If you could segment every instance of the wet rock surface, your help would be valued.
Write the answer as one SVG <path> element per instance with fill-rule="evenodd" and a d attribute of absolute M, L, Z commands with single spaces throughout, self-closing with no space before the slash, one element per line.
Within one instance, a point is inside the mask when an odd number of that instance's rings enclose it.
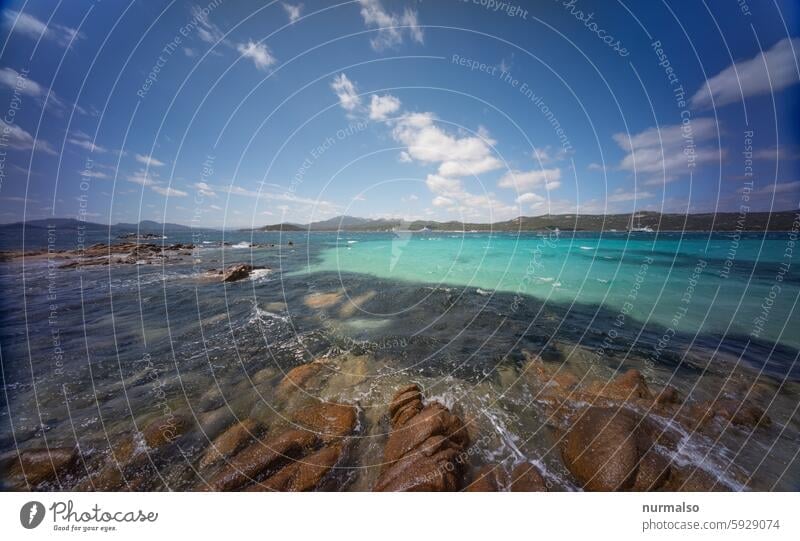
<path fill-rule="evenodd" d="M 262 266 L 255 266 L 247 264 L 236 264 L 227 268 L 222 274 L 222 282 L 235 282 L 249 277 L 254 270 L 266 269 Z"/>
<path fill-rule="evenodd" d="M 26 490 L 36 488 L 41 484 L 46 482 L 65 483 L 70 474 L 74 473 L 78 465 L 79 456 L 76 448 L 57 447 L 46 449 L 30 449 L 19 452 L 10 452 L 0 460 L 2 471 L 2 485 L 4 490 Z"/>
<path fill-rule="evenodd" d="M 423 406 L 421 391 L 417 385 L 411 385 L 399 390 L 388 409 L 391 420 L 391 432 L 384 449 L 384 462 L 381 474 L 373 489 L 377 491 L 454 491 L 463 488 L 465 468 L 463 460 L 458 457 L 469 446 L 469 436 L 461 419 L 454 415 L 444 405 L 434 401 Z"/>
<path fill-rule="evenodd" d="M 336 490 L 415 491 L 545 491 L 568 490 L 611 491 L 697 491 L 758 488 L 734 470 L 724 479 L 704 463 L 686 461 L 686 447 L 712 441 L 729 429 L 747 434 L 771 429 L 771 418 L 754 398 L 725 389 L 702 400 L 687 399 L 669 385 L 655 386 L 638 370 L 620 370 L 611 378 L 589 377 L 564 364 L 550 364 L 530 354 L 516 371 L 505 368 L 496 375 L 505 389 L 517 389 L 529 406 L 508 417 L 481 418 L 486 404 L 474 401 L 486 388 L 472 385 L 462 394 L 448 393 L 448 383 L 436 390 L 393 374 L 376 382 L 372 372 L 387 368 L 369 355 L 346 355 L 318 358 L 287 370 L 259 363 L 223 396 L 218 385 L 200 386 L 191 409 L 177 401 L 170 413 L 153 412 L 136 419 L 137 429 L 114 428 L 109 435 L 110 445 L 82 452 L 67 446 L 44 448 L 29 445 L 18 458 L 7 453 L 0 458 L 4 489 L 283 491 Z M 527 423 L 528 432 L 509 442 L 505 428 L 511 423 Z M 133 386 L 142 378 L 132 375 L 130 382 Z M 162 388 L 174 386 L 165 377 Z M 504 456 L 497 449 L 514 450 Z"/>

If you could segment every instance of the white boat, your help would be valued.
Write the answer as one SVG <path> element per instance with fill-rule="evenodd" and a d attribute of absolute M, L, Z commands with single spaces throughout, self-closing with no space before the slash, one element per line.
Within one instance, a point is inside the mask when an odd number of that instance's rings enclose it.
<path fill-rule="evenodd" d="M 633 216 L 631 216 L 631 222 L 628 229 L 629 232 L 653 233 L 654 231 L 650 226 L 646 226 L 642 227 L 640 221 L 641 215 L 636 215 L 637 221 L 637 225 L 635 228 L 633 225 Z"/>

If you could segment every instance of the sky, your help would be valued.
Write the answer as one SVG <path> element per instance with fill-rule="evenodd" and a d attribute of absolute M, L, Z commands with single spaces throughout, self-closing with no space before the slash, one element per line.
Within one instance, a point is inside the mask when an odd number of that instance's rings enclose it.
<path fill-rule="evenodd" d="M 248 227 L 283 222 L 306 223 L 338 216 L 490 222 L 544 214 L 604 214 L 647 210 L 663 212 L 743 212 L 797 209 L 800 202 L 800 60 L 800 9 L 796 2 L 542 0 L 538 2 L 354 0 L 250 3 L 218 0 L 79 1 L 3 1 L 0 32 L 0 223 L 63 216 L 104 223 L 150 220 L 213 227 Z"/>

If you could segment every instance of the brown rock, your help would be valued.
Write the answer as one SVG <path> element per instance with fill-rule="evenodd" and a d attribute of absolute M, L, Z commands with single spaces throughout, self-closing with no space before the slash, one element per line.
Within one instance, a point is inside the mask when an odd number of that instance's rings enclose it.
<path fill-rule="evenodd" d="M 319 373 L 324 364 L 317 362 L 313 362 L 298 366 L 290 370 L 279 384 L 276 390 L 276 395 L 281 398 L 285 398 L 299 388 L 303 388 L 309 380 Z"/>
<path fill-rule="evenodd" d="M 188 418 L 182 415 L 170 414 L 153 421 L 143 429 L 142 434 L 145 444 L 152 449 L 157 449 L 165 445 L 172 443 L 189 430 L 191 424 Z"/>
<path fill-rule="evenodd" d="M 502 470 L 499 465 L 485 465 L 475 475 L 474 479 L 464 490 L 468 492 L 498 492 L 503 483 L 501 482 Z"/>
<path fill-rule="evenodd" d="M 256 484 L 246 490 L 259 491 L 308 491 L 317 488 L 341 457 L 343 447 L 340 443 L 329 446 L 300 459 L 287 466 L 263 482 Z"/>
<path fill-rule="evenodd" d="M 513 492 L 543 492 L 547 491 L 547 485 L 543 477 L 537 468 L 532 464 L 528 463 L 524 463 L 519 465 L 513 470 L 511 475 L 510 490 Z"/>
<path fill-rule="evenodd" d="M 664 482 L 669 471 L 668 463 L 655 453 L 650 432 L 638 416 L 629 410 L 594 407 L 590 407 L 583 410 L 567 432 L 562 454 L 565 464 L 576 479 L 586 490 L 599 491 L 632 490 L 655 490 Z"/>
<path fill-rule="evenodd" d="M 682 402 L 679 391 L 671 386 L 666 386 L 658 395 L 656 398 L 656 404 L 661 406 L 672 405 L 678 405 Z"/>
<path fill-rule="evenodd" d="M 689 414 L 699 427 L 703 427 L 715 420 L 722 421 L 728 421 L 733 424 L 753 428 L 759 425 L 766 426 L 771 425 L 771 420 L 764 410 L 753 404 L 732 399 L 720 399 L 707 401 L 696 404 L 690 408 Z"/>
<path fill-rule="evenodd" d="M 314 309 L 322 309 L 329 308 L 339 303 L 342 299 L 342 293 L 338 292 L 332 292 L 330 293 L 314 293 L 309 295 L 304 298 L 304 303 L 308 307 Z"/>
<path fill-rule="evenodd" d="M 235 282 L 247 278 L 253 270 L 262 269 L 265 267 L 259 267 L 246 264 L 235 264 L 225 269 L 222 278 L 222 282 Z"/>
<path fill-rule="evenodd" d="M 10 488 L 17 490 L 24 490 L 35 487 L 43 482 L 50 481 L 64 482 L 64 478 L 74 470 L 78 462 L 78 454 L 76 448 L 66 447 L 53 447 L 40 449 L 28 449 L 12 454 L 4 467 L 3 484 L 8 484 Z"/>
<path fill-rule="evenodd" d="M 731 490 L 727 486 L 717 480 L 714 476 L 699 468 L 684 467 L 679 469 L 675 468 L 667 483 L 664 485 L 663 490 L 673 492 L 726 492 Z"/>
<path fill-rule="evenodd" d="M 637 369 L 631 369 L 609 382 L 596 382 L 588 387 L 587 392 L 601 397 L 613 400 L 625 401 L 637 399 L 653 399 L 643 375 Z"/>
<path fill-rule="evenodd" d="M 287 463 L 302 456 L 305 451 L 313 447 L 319 441 L 314 434 L 305 430 L 289 430 L 275 437 L 265 439 L 250 445 L 236 455 L 216 473 L 210 479 L 206 488 L 217 491 L 230 490 L 235 490 L 250 482 L 264 477 L 269 473 L 277 470 Z"/>
<path fill-rule="evenodd" d="M 354 429 L 357 419 L 356 409 L 351 405 L 336 404 L 325 402 L 306 407 L 294 413 L 292 420 L 317 433 L 321 439 L 328 441 L 346 436 Z"/>
<path fill-rule="evenodd" d="M 213 441 L 202 457 L 199 463 L 199 467 L 203 469 L 207 468 L 222 459 L 229 458 L 260 435 L 264 430 L 264 426 L 260 423 L 252 419 L 248 419 L 236 423 L 230 427 L 217 437 Z"/>
<path fill-rule="evenodd" d="M 463 481 L 464 460 L 461 455 L 470 442 L 467 432 L 461 420 L 438 402 L 433 402 L 421 408 L 421 394 L 417 386 L 409 386 L 401 389 L 395 396 L 389 408 L 393 427 L 384 449 L 384 464 L 381 474 L 373 488 L 377 491 L 451 491 L 460 489 Z"/>

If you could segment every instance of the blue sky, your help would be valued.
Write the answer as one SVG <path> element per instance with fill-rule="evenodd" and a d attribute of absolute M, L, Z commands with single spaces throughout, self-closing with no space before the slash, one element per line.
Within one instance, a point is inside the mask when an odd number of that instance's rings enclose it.
<path fill-rule="evenodd" d="M 680 212 L 795 209 L 800 198 L 800 137 L 798 130 L 800 28 L 797 3 L 675 2 L 619 3 L 579 0 L 503 3 L 486 0 L 301 2 L 274 2 L 259 6 L 223 0 L 149 2 L 6 2 L 3 9 L 0 60 L 0 177 L 0 223 L 55 216 L 110 223 L 149 219 L 198 225 L 238 227 L 290 221 L 303 223 L 339 215 L 494 222 L 522 215 L 629 212 L 635 209 Z"/>

